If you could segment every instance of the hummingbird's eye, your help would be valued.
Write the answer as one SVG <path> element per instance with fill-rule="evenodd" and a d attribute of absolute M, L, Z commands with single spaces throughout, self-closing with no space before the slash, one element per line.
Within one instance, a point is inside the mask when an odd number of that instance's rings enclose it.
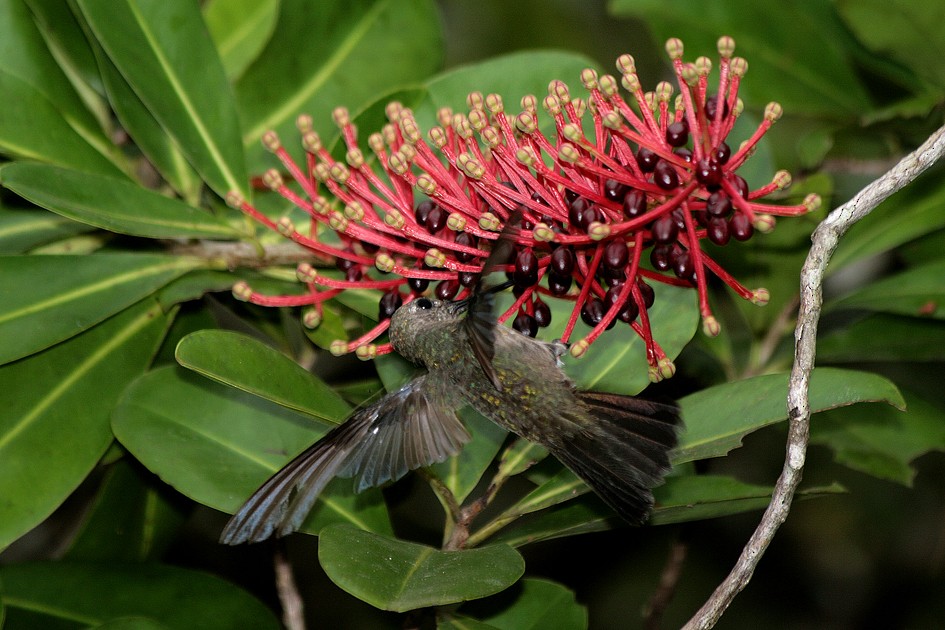
<path fill-rule="evenodd" d="M 433 305 L 432 301 L 426 298 L 419 298 L 415 301 L 416 307 L 422 310 L 426 310 L 431 309 Z"/>

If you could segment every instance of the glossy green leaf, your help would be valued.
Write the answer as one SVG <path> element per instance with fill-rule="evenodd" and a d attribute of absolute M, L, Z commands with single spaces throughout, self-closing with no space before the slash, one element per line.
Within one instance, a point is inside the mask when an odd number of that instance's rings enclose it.
<path fill-rule="evenodd" d="M 227 240 L 237 238 L 241 233 L 213 215 L 177 200 L 146 189 L 129 181 L 101 175 L 96 175 L 45 164 L 20 162 L 6 165 L 0 168 L 0 183 L 37 205 L 74 220 L 119 233 L 163 239 L 198 238 Z"/>
<path fill-rule="evenodd" d="M 787 419 L 788 415 L 786 404 L 789 374 L 784 373 L 759 376 L 708 388 L 682 398 L 679 402 L 682 407 L 685 426 L 673 457 L 675 463 L 722 456 L 740 446 L 744 436 L 760 428 Z M 832 368 L 816 368 L 811 376 L 809 397 L 812 413 L 861 402 L 874 402 L 883 401 L 901 409 L 905 404 L 895 385 L 883 377 L 870 373 Z"/>
<path fill-rule="evenodd" d="M 280 0 L 212 0 L 204 5 L 203 10 L 208 29 L 217 49 L 227 76 L 231 81 L 239 77 L 256 58 L 268 42 L 274 30 L 279 14 Z"/>
<path fill-rule="evenodd" d="M 326 384 L 280 352 L 255 339 L 235 332 L 219 330 L 203 330 L 191 334 L 181 340 L 176 349 L 176 358 L 181 365 L 219 382 L 233 386 L 291 409 L 305 413 L 328 423 L 337 424 L 346 418 L 350 411 L 350 406 Z"/>
<path fill-rule="evenodd" d="M 86 106 L 47 45 L 27 4 L 21 0 L 0 0 L 0 74 L 8 74 L 26 83 L 45 98 L 50 105 L 58 112 L 62 120 L 97 153 L 100 161 L 106 156 L 117 159 L 117 152 L 93 114 Z M 11 95 L 3 91 L 5 98 L 5 108 L 11 107 Z M 61 13 L 69 14 L 69 8 L 61 3 L 59 9 Z"/>
<path fill-rule="evenodd" d="M 212 189 L 222 197 L 232 190 L 247 192 L 247 177 L 240 139 L 240 127 L 232 91 L 197 4 L 190 2 L 168 2 L 164 0 L 113 0 L 109 2 L 78 0 L 79 5 L 94 34 L 112 61 L 142 101 Z"/>
<path fill-rule="evenodd" d="M 817 351 L 819 360 L 840 363 L 870 361 L 906 361 L 913 362 L 945 360 L 945 322 L 930 319 L 881 314 L 876 314 L 837 329 L 822 333 L 819 338 Z"/>
<path fill-rule="evenodd" d="M 120 254 L 98 254 L 90 256 L 0 256 L 0 363 L 5 363 L 31 354 L 77 334 L 149 295 L 168 282 L 201 263 L 195 260 L 154 255 Z"/>
<path fill-rule="evenodd" d="M 115 408 L 112 425 L 116 437 L 143 464 L 180 492 L 198 502 L 231 513 L 235 512 L 250 494 L 293 457 L 325 433 L 327 427 L 313 422 L 307 417 L 237 389 L 218 384 L 179 367 L 171 366 L 155 370 L 138 379 L 125 393 Z M 327 524 L 343 522 L 383 533 L 392 531 L 379 489 L 354 494 L 351 480 L 341 479 L 329 485 L 301 529 L 314 534 Z"/>
<path fill-rule="evenodd" d="M 670 477 L 664 485 L 654 490 L 657 503 L 650 520 L 651 524 L 658 525 L 716 518 L 765 508 L 771 500 L 772 487 L 745 483 L 729 477 L 705 475 Z M 800 497 L 808 498 L 846 492 L 842 486 L 835 484 L 827 487 L 806 489 L 798 493 Z"/>
<path fill-rule="evenodd" d="M 187 515 L 187 503 L 165 486 L 158 483 L 140 467 L 133 466 L 128 457 L 111 464 L 97 495 L 78 532 L 63 558 L 75 561 L 135 561 L 158 560 L 172 542 Z"/>
<path fill-rule="evenodd" d="M 82 334 L 34 356 L 0 367 L 0 391 L 17 393 L 5 398 L 5 409 L 0 419 L 0 497 L 0 550 L 38 524 L 66 499 L 92 469 L 113 439 L 108 419 L 112 407 L 126 385 L 146 368 L 170 322 L 153 300 L 146 300 Z"/>
<path fill-rule="evenodd" d="M 505 545 L 494 545 L 478 549 L 454 551 L 441 551 L 427 546 L 383 536 L 344 525 L 338 525 L 323 529 L 319 542 L 319 560 L 329 578 L 344 590 L 378 608 L 400 612 L 481 598 L 501 591 L 515 583 L 524 571 L 524 560 L 515 550 Z"/>
<path fill-rule="evenodd" d="M 945 276 L 945 260 L 939 260 L 928 264 L 913 268 L 883 279 L 873 281 L 861 289 L 830 304 L 830 309 L 858 308 L 895 314 L 945 319 L 945 284 L 942 280 Z"/>
<path fill-rule="evenodd" d="M 206 573 L 152 563 L 92 563 L 63 561 L 11 565 L 0 568 L 0 577 L 4 584 L 3 601 L 11 611 L 33 611 L 39 624 L 33 628 L 59 627 L 52 624 L 69 622 L 93 627 L 121 617 L 144 616 L 172 629 L 230 630 L 234 628 L 277 629 L 281 627 L 279 621 L 267 607 L 236 586 Z"/>
<path fill-rule="evenodd" d="M 297 116 L 304 113 L 312 115 L 316 130 L 328 139 L 338 132 L 332 121 L 331 112 L 336 106 L 344 106 L 356 111 L 385 92 L 426 78 L 438 67 L 442 49 L 439 21 L 434 4 L 429 0 L 335 0 L 320 2 L 314 14 L 312 4 L 306 0 L 282 0 L 278 24 L 268 44 L 254 64 L 244 73 L 237 85 L 239 107 L 244 125 L 243 141 L 248 153 L 250 167 L 255 170 L 272 167 L 272 159 L 258 143 L 262 134 L 270 129 L 277 130 L 288 146 L 297 144 L 287 140 L 298 135 L 294 125 Z"/>
<path fill-rule="evenodd" d="M 15 254 L 24 252 L 35 246 L 89 231 L 91 227 L 48 212 L 37 210 L 16 210 L 4 208 L 0 208 L 0 254 Z"/>
<path fill-rule="evenodd" d="M 578 603 L 573 591 L 560 584 L 544 579 L 524 578 L 516 589 L 520 591 L 513 602 L 496 614 L 486 617 L 482 621 L 500 630 L 539 630 L 550 628 L 557 630 L 582 630 L 588 626 L 588 612 L 585 606 Z"/>
<path fill-rule="evenodd" d="M 490 538 L 488 542 L 509 544 L 512 548 L 541 541 L 606 530 L 621 526 L 622 522 L 616 514 L 593 494 L 584 498 L 567 502 L 539 512 Z"/>
<path fill-rule="evenodd" d="M 910 463 L 928 451 L 945 451 L 945 424 L 942 420 L 945 412 L 940 404 L 934 404 L 904 391 L 908 407 L 904 412 L 883 406 L 876 406 L 865 412 L 852 409 L 839 409 L 822 414 L 811 427 L 811 443 L 829 446 L 834 451 L 836 461 L 856 470 L 911 487 L 916 472 Z"/>
<path fill-rule="evenodd" d="M 611 11 L 620 16 L 643 18 L 659 43 L 671 37 L 681 38 L 685 44 L 687 61 L 706 54 L 717 64 L 717 39 L 723 35 L 733 36 L 737 44 L 736 55 L 747 59 L 749 70 L 738 90 L 749 108 L 761 108 L 770 101 L 778 101 L 788 113 L 820 115 L 831 117 L 860 115 L 870 107 L 870 99 L 859 78 L 858 70 L 847 49 L 850 38 L 832 3 L 827 0 L 787 0 L 778 4 L 777 19 L 770 19 L 769 7 L 750 0 L 730 0 L 708 4 L 697 0 L 683 0 L 669 4 L 655 0 L 611 0 Z M 710 79 L 710 89 L 714 88 L 716 79 Z"/>
<path fill-rule="evenodd" d="M 540 445 L 519 437 L 510 447 L 505 450 L 499 463 L 498 476 L 508 477 L 520 474 L 543 459 L 548 455 L 548 451 Z"/>
<path fill-rule="evenodd" d="M 86 171 L 119 176 L 122 172 L 72 128 L 46 96 L 25 81 L 0 69 L 0 91 L 4 96 L 4 107 L 0 108 L 0 153 L 14 157 L 41 161 Z"/>

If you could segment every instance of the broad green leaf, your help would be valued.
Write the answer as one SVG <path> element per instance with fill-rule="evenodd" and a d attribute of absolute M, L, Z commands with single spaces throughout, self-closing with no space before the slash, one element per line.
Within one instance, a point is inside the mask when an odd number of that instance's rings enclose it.
<path fill-rule="evenodd" d="M 508 448 L 504 451 L 499 463 L 498 476 L 503 477 L 510 477 L 521 473 L 548 456 L 548 451 L 542 446 L 520 437 Z"/>
<path fill-rule="evenodd" d="M 230 292 L 236 278 L 233 272 L 208 269 L 199 269 L 188 273 L 176 279 L 161 289 L 157 295 L 158 301 L 166 308 L 176 304 L 199 299 L 208 293 L 221 292 Z"/>
<path fill-rule="evenodd" d="M 545 579 L 527 578 L 520 581 L 520 592 L 513 602 L 498 613 L 485 618 L 482 621 L 500 630 L 539 630 L 550 628 L 557 630 L 582 630 L 588 626 L 588 613 L 587 608 L 577 602 L 574 592 L 562 585 Z"/>
<path fill-rule="evenodd" d="M 324 434 L 328 427 L 313 422 L 307 417 L 243 391 L 215 383 L 180 367 L 169 366 L 147 373 L 127 389 L 115 409 L 112 424 L 116 437 L 143 464 L 180 492 L 198 502 L 229 513 L 235 512 L 250 494 L 293 457 Z M 341 479 L 329 484 L 301 531 L 316 533 L 327 524 L 344 522 L 382 533 L 390 532 L 391 528 L 380 491 L 373 489 L 355 495 L 351 480 Z"/>
<path fill-rule="evenodd" d="M 934 262 L 907 270 L 884 279 L 872 281 L 861 289 L 830 304 L 830 309 L 858 308 L 910 316 L 932 317 L 945 320 L 945 259 Z"/>
<path fill-rule="evenodd" d="M 159 560 L 186 519 L 186 502 L 164 485 L 154 483 L 154 477 L 145 478 L 144 470 L 131 464 L 130 458 L 126 457 L 110 465 L 96 497 L 78 533 L 63 557 L 75 561 L 136 561 Z"/>
<path fill-rule="evenodd" d="M 308 0 L 282 0 L 278 24 L 265 49 L 243 75 L 236 87 L 241 116 L 244 123 L 243 142 L 247 149 L 251 169 L 260 170 L 272 166 L 272 159 L 259 144 L 262 133 L 275 129 L 289 146 L 298 145 L 289 139 L 298 135 L 294 125 L 297 116 L 304 113 L 312 115 L 316 131 L 327 139 L 338 132 L 332 123 L 331 112 L 336 106 L 344 106 L 356 111 L 383 93 L 426 78 L 438 67 L 442 48 L 439 21 L 434 4 L 429 0 L 355 0 L 333 0 L 319 3 L 316 11 Z"/>
<path fill-rule="evenodd" d="M 231 81 L 239 77 L 256 58 L 268 42 L 274 30 L 280 9 L 280 0 L 212 0 L 204 5 L 203 11 L 209 32 L 215 43 L 227 76 Z"/>
<path fill-rule="evenodd" d="M 945 410 L 906 391 L 905 396 L 908 406 L 906 411 L 900 411 L 884 406 L 874 406 L 867 411 L 851 409 L 837 409 L 821 415 L 811 427 L 811 443 L 824 445 L 833 449 L 836 461 L 856 470 L 911 487 L 916 472 L 910 462 L 931 450 L 945 451 Z"/>
<path fill-rule="evenodd" d="M 3 601 L 11 612 L 7 627 L 13 628 L 14 615 L 20 611 L 35 613 L 36 628 L 58 627 L 59 623 L 79 624 L 83 627 L 96 626 L 122 617 L 143 616 L 174 630 L 229 630 L 233 628 L 277 629 L 282 626 L 269 609 L 240 588 L 217 577 L 201 572 L 153 563 L 99 563 L 62 561 L 11 565 L 0 568 L 0 577 L 4 584 Z"/>
<path fill-rule="evenodd" d="M 489 543 L 504 543 L 514 547 L 518 547 L 536 542 L 606 530 L 621 526 L 622 522 L 613 511 L 595 496 L 591 495 L 582 499 L 567 502 L 539 512 L 510 528 L 504 530 L 494 537 L 489 539 Z"/>
<path fill-rule="evenodd" d="M 0 69 L 0 91 L 4 96 L 4 107 L 0 108 L 0 153 L 13 157 L 41 161 L 86 171 L 121 176 L 121 171 L 72 128 L 46 96 L 22 79 Z"/>
<path fill-rule="evenodd" d="M 173 279 L 198 266 L 201 262 L 185 258 L 131 254 L 97 254 L 89 256 L 53 255 L 49 256 L 0 256 L 0 363 L 5 363 L 39 351 L 76 334 L 139 301 Z"/>
<path fill-rule="evenodd" d="M 113 0 L 106 2 L 91 0 L 77 0 L 88 23 L 102 47 L 138 96 L 212 189 L 222 197 L 234 189 L 248 196 L 245 163 L 240 140 L 239 122 L 232 91 L 197 4 L 190 2 L 168 2 L 164 0 Z"/>
<path fill-rule="evenodd" d="M 759 376 L 711 387 L 689 395 L 679 400 L 686 424 L 673 457 L 674 464 L 695 460 L 722 456 L 740 446 L 744 436 L 760 428 L 787 419 L 786 399 L 788 388 L 789 373 Z M 905 404 L 895 385 L 883 377 L 870 373 L 832 368 L 818 368 L 813 371 L 810 382 L 809 400 L 812 413 L 856 403 L 884 401 L 898 408 L 903 408 Z"/>
<path fill-rule="evenodd" d="M 495 457 L 507 435 L 507 431 L 469 407 L 464 407 L 458 413 L 472 436 L 472 440 L 456 455 L 441 463 L 433 465 L 431 469 L 451 491 L 458 502 L 463 502 L 475 488 Z"/>
<path fill-rule="evenodd" d="M 96 175 L 45 164 L 20 162 L 6 165 L 0 168 L 0 183 L 35 204 L 68 218 L 114 232 L 161 239 L 194 238 L 229 240 L 240 236 L 239 232 L 208 212 L 149 190 L 129 181 L 101 175 Z"/>
<path fill-rule="evenodd" d="M 0 254 L 16 254 L 24 252 L 35 246 L 92 230 L 89 226 L 65 218 L 52 213 L 38 210 L 15 210 L 7 208 L 0 208 Z"/>
<path fill-rule="evenodd" d="M 945 322 L 932 319 L 881 314 L 875 314 L 838 329 L 823 333 L 819 336 L 817 352 L 819 360 L 842 363 L 870 361 L 913 362 L 945 360 Z"/>
<path fill-rule="evenodd" d="M 500 630 L 496 627 L 464 615 L 453 613 L 440 613 L 437 619 L 437 630 Z"/>
<path fill-rule="evenodd" d="M 705 475 L 672 477 L 662 486 L 654 490 L 657 503 L 649 522 L 654 525 L 659 525 L 715 518 L 766 508 L 771 499 L 772 487 L 745 483 L 729 477 Z M 846 492 L 842 486 L 835 484 L 827 487 L 807 489 L 800 492 L 798 496 L 808 498 Z"/>
<path fill-rule="evenodd" d="M 124 616 L 113 619 L 99 625 L 95 626 L 95 630 L 169 630 L 167 626 L 153 619 L 135 615 L 137 616 Z"/>
<path fill-rule="evenodd" d="M 302 412 L 335 425 L 345 419 L 350 411 L 350 406 L 326 384 L 280 352 L 253 338 L 234 332 L 219 330 L 203 330 L 191 334 L 181 340 L 176 349 L 176 358 L 180 364 L 209 378 L 251 393 L 293 410 Z"/>
<path fill-rule="evenodd" d="M 829 270 L 833 272 L 853 262 L 891 249 L 924 235 L 945 227 L 945 184 L 940 168 L 922 177 L 885 201 L 871 213 L 852 226 L 842 237 L 838 247 L 830 262 Z"/>
<path fill-rule="evenodd" d="M 0 420 L 0 497 L 0 550 L 37 525 L 65 500 L 93 468 L 112 440 L 109 417 L 112 407 L 126 385 L 146 368 L 170 322 L 153 300 L 145 300 L 82 334 L 34 356 L 0 367 L 0 391 L 17 393 L 5 397 L 5 408 Z"/>
<path fill-rule="evenodd" d="M 328 577 L 342 589 L 380 609 L 402 612 L 426 607 L 462 602 L 495 594 L 514 584 L 524 572 L 524 560 L 515 550 L 505 545 L 496 545 L 472 550 L 446 551 L 361 530 L 345 525 L 338 525 L 323 529 L 319 542 L 319 560 Z"/>
<path fill-rule="evenodd" d="M 95 149 L 100 160 L 105 156 L 117 157 L 117 152 L 96 119 L 76 91 L 47 45 L 26 3 L 21 0 L 0 0 L 0 72 L 16 77 L 44 96 L 69 127 Z M 60 13 L 68 14 L 70 9 L 63 2 L 59 8 Z M 11 95 L 3 91 L 5 98 L 5 107 L 9 107 Z"/>
<path fill-rule="evenodd" d="M 906 0 L 844 0 L 837 3 L 837 10 L 856 35 L 859 41 L 876 52 L 893 59 L 915 72 L 941 92 L 945 90 L 945 71 L 940 64 L 933 61 L 945 57 L 945 43 L 939 35 L 945 23 L 945 5 L 934 2 L 910 2 Z"/>
<path fill-rule="evenodd" d="M 690 61 L 701 55 L 709 56 L 717 64 L 716 42 L 721 35 L 733 36 L 737 44 L 736 55 L 747 59 L 749 71 L 740 84 L 739 92 L 749 108 L 761 109 L 768 101 L 778 101 L 787 113 L 833 117 L 860 115 L 870 108 L 870 99 L 859 78 L 858 69 L 850 58 L 848 47 L 852 42 L 832 3 L 827 0 L 787 0 L 778 4 L 777 19 L 771 19 L 768 7 L 751 0 L 728 0 L 724 2 L 705 3 L 698 0 L 682 0 L 669 4 L 655 0 L 610 0 L 610 10 L 618 16 L 643 18 L 658 43 L 674 36 L 682 39 L 686 47 L 686 60 Z M 714 91 L 715 81 L 710 78 L 709 91 Z"/>

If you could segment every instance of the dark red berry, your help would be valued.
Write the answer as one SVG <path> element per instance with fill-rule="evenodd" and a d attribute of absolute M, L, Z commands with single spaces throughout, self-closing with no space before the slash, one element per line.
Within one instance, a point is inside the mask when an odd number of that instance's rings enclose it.
<path fill-rule="evenodd" d="M 426 227 L 429 213 L 437 204 L 431 200 L 428 199 L 421 202 L 417 205 L 415 212 L 415 216 L 418 224 L 423 227 Z"/>
<path fill-rule="evenodd" d="M 537 334 L 539 326 L 535 318 L 532 316 L 524 312 L 520 312 L 513 321 L 513 328 L 518 331 L 530 337 L 535 337 Z"/>
<path fill-rule="evenodd" d="M 692 158 L 693 156 L 692 151 L 687 148 L 678 148 L 673 151 L 674 154 L 680 157 L 687 162 L 692 162 Z"/>
<path fill-rule="evenodd" d="M 724 192 L 714 192 L 709 197 L 706 203 L 706 212 L 713 217 L 727 217 L 730 213 L 732 209 L 732 204 L 730 199 Z"/>
<path fill-rule="evenodd" d="M 636 155 L 636 159 L 640 170 L 644 173 L 649 173 L 653 171 L 657 163 L 660 159 L 656 153 L 645 147 L 640 147 Z"/>
<path fill-rule="evenodd" d="M 641 279 L 638 279 L 637 286 L 643 299 L 644 306 L 648 309 L 653 306 L 655 299 L 655 294 L 652 287 Z"/>
<path fill-rule="evenodd" d="M 396 310 L 401 306 L 403 302 L 401 294 L 397 290 L 393 291 L 387 292 L 379 299 L 379 321 L 384 321 L 391 318 Z"/>
<path fill-rule="evenodd" d="M 676 276 L 683 280 L 694 281 L 695 279 L 695 266 L 689 251 L 681 251 L 676 254 L 673 266 L 673 270 Z"/>
<path fill-rule="evenodd" d="M 429 280 L 424 278 L 408 278 L 407 282 L 410 289 L 414 292 L 418 294 L 422 293 L 428 288 L 429 284 Z"/>
<path fill-rule="evenodd" d="M 705 112 L 707 117 L 710 121 L 714 121 L 716 116 L 717 111 L 718 99 L 717 95 L 711 95 L 706 97 L 705 106 Z M 729 108 L 727 103 L 723 101 L 723 110 L 722 114 L 723 118 L 729 114 Z"/>
<path fill-rule="evenodd" d="M 668 144 L 674 147 L 681 147 L 687 143 L 689 134 L 689 128 L 686 119 L 681 120 L 670 124 L 667 128 L 665 136 Z"/>
<path fill-rule="evenodd" d="M 581 226 L 584 220 L 584 215 L 588 208 L 590 208 L 591 204 L 585 197 L 578 197 L 573 201 L 569 203 L 569 221 L 571 226 Z"/>
<path fill-rule="evenodd" d="M 685 231 L 686 227 L 685 219 L 684 214 L 684 210 L 680 207 L 676 207 L 670 214 L 674 221 L 676 226 L 679 231 Z"/>
<path fill-rule="evenodd" d="M 706 227 L 708 218 L 707 213 L 703 210 L 691 210 L 690 213 L 697 225 L 702 227 Z"/>
<path fill-rule="evenodd" d="M 593 327 L 600 323 L 604 316 L 605 312 L 603 301 L 597 297 L 590 297 L 583 305 L 581 309 L 581 318 L 588 326 Z"/>
<path fill-rule="evenodd" d="M 714 156 L 720 165 L 723 165 L 727 163 L 731 155 L 731 150 L 729 146 L 724 142 L 720 142 L 715 151 Z"/>
<path fill-rule="evenodd" d="M 533 303 L 534 317 L 539 327 L 546 327 L 551 323 L 552 315 L 550 307 L 536 295 Z"/>
<path fill-rule="evenodd" d="M 605 246 L 603 254 L 603 264 L 607 269 L 614 270 L 621 270 L 625 268 L 629 260 L 629 251 L 627 245 L 621 240 L 612 240 Z"/>
<path fill-rule="evenodd" d="M 467 232 L 458 232 L 454 240 L 457 245 L 468 247 L 476 247 L 478 240 L 476 236 Z M 473 254 L 461 251 L 457 251 L 455 255 L 458 261 L 463 263 L 467 263 L 475 257 Z"/>
<path fill-rule="evenodd" d="M 668 162 L 664 160 L 659 160 L 654 169 L 654 183 L 661 188 L 665 190 L 672 190 L 679 186 L 679 177 L 672 165 Z"/>
<path fill-rule="evenodd" d="M 372 255 L 378 252 L 381 246 L 375 244 L 364 241 L 360 242 L 361 247 L 366 254 Z"/>
<path fill-rule="evenodd" d="M 728 222 L 728 227 L 732 237 L 739 241 L 746 241 L 752 237 L 754 229 L 749 217 L 745 214 L 737 211 Z"/>
<path fill-rule="evenodd" d="M 607 179 L 604 183 L 604 196 L 611 201 L 620 201 L 626 193 L 627 189 L 627 186 L 613 179 Z"/>
<path fill-rule="evenodd" d="M 719 187 L 722 179 L 722 169 L 718 161 L 713 158 L 703 158 L 696 163 L 695 174 L 697 181 L 709 190 L 714 190 Z"/>
<path fill-rule="evenodd" d="M 337 257 L 335 261 L 336 266 L 339 270 L 347 272 L 351 268 L 359 264 L 355 261 L 351 260 L 345 258 Z"/>
<path fill-rule="evenodd" d="M 548 288 L 551 293 L 556 296 L 561 296 L 566 294 L 570 290 L 573 280 L 572 275 L 560 276 L 554 273 L 548 273 Z"/>
<path fill-rule="evenodd" d="M 519 252 L 516 258 L 513 274 L 513 280 L 516 286 L 526 288 L 535 285 L 538 280 L 538 259 L 534 252 L 531 248 L 526 248 Z"/>
<path fill-rule="evenodd" d="M 460 284 L 456 280 L 448 279 L 439 282 L 436 287 L 435 292 L 436 297 L 441 300 L 451 300 L 455 297 L 459 290 Z"/>
<path fill-rule="evenodd" d="M 639 314 L 637 305 L 630 295 L 619 306 L 619 311 L 617 314 L 617 318 L 626 323 L 632 322 Z M 613 308 L 618 307 L 620 291 L 620 287 L 612 287 L 606 294 L 604 300 L 605 307 L 608 311 Z"/>
<path fill-rule="evenodd" d="M 622 208 L 624 213 L 627 218 L 632 218 L 645 213 L 647 206 L 647 200 L 644 192 L 636 189 L 631 189 L 623 196 Z"/>
<path fill-rule="evenodd" d="M 726 245 L 730 238 L 730 234 L 728 222 L 724 218 L 718 217 L 713 217 L 708 221 L 707 228 L 707 236 L 712 243 L 722 246 Z"/>
<path fill-rule="evenodd" d="M 651 227 L 652 237 L 657 243 L 672 243 L 676 241 L 678 230 L 674 217 L 671 214 L 662 216 L 654 221 Z"/>
<path fill-rule="evenodd" d="M 575 261 L 573 252 L 568 246 L 563 246 L 556 248 L 551 255 L 549 270 L 553 273 L 559 276 L 566 277 L 570 277 L 574 269 Z"/>
<path fill-rule="evenodd" d="M 466 271 L 458 272 L 458 280 L 461 286 L 468 288 L 473 287 L 479 279 L 480 275 L 479 273 Z"/>
<path fill-rule="evenodd" d="M 353 265 L 346 270 L 345 275 L 346 281 L 351 282 L 357 282 L 362 279 L 363 273 L 361 265 Z"/>
<path fill-rule="evenodd" d="M 651 250 L 650 257 L 650 261 L 653 267 L 658 271 L 668 271 L 672 266 L 670 258 L 672 250 L 672 245 L 668 244 L 656 244 Z"/>
<path fill-rule="evenodd" d="M 436 205 L 428 212 L 426 219 L 426 228 L 431 234 L 435 234 L 445 227 L 447 221 L 448 215 L 447 211 L 438 205 Z"/>
<path fill-rule="evenodd" d="M 742 177 L 734 173 L 730 178 L 731 183 L 732 183 L 741 196 L 743 198 L 747 199 L 749 195 L 749 187 L 746 180 Z"/>

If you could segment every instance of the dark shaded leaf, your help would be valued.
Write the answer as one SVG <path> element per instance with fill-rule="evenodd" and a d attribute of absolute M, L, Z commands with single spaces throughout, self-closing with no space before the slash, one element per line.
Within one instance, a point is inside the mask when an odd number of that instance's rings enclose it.
<path fill-rule="evenodd" d="M 49 212 L 38 210 L 16 210 L 5 208 L 0 208 L 0 254 L 16 254 L 24 252 L 39 245 L 92 230 L 90 226 L 70 220 Z"/>
<path fill-rule="evenodd" d="M 216 46 L 227 76 L 231 81 L 239 77 L 256 58 L 268 42 L 274 30 L 279 14 L 280 0 L 212 0 L 203 6 L 203 11 L 209 32 Z"/>
<path fill-rule="evenodd" d="M 945 319 L 945 260 L 940 260 L 910 269 L 884 279 L 872 281 L 867 285 L 855 292 L 829 304 L 829 309 L 858 308 L 902 315 Z"/>
<path fill-rule="evenodd" d="M 520 581 L 520 592 L 513 602 L 498 613 L 486 617 L 481 621 L 501 630 L 538 630 L 548 628 L 559 630 L 582 630 L 588 626 L 588 613 L 586 607 L 577 602 L 573 591 L 560 584 L 544 579 L 526 578 Z"/>
<path fill-rule="evenodd" d="M 904 361 L 917 362 L 945 360 L 945 322 L 931 319 L 880 314 L 876 314 L 857 321 L 840 329 L 832 330 L 820 336 L 817 351 L 819 360 L 840 363 L 870 361 Z"/>

